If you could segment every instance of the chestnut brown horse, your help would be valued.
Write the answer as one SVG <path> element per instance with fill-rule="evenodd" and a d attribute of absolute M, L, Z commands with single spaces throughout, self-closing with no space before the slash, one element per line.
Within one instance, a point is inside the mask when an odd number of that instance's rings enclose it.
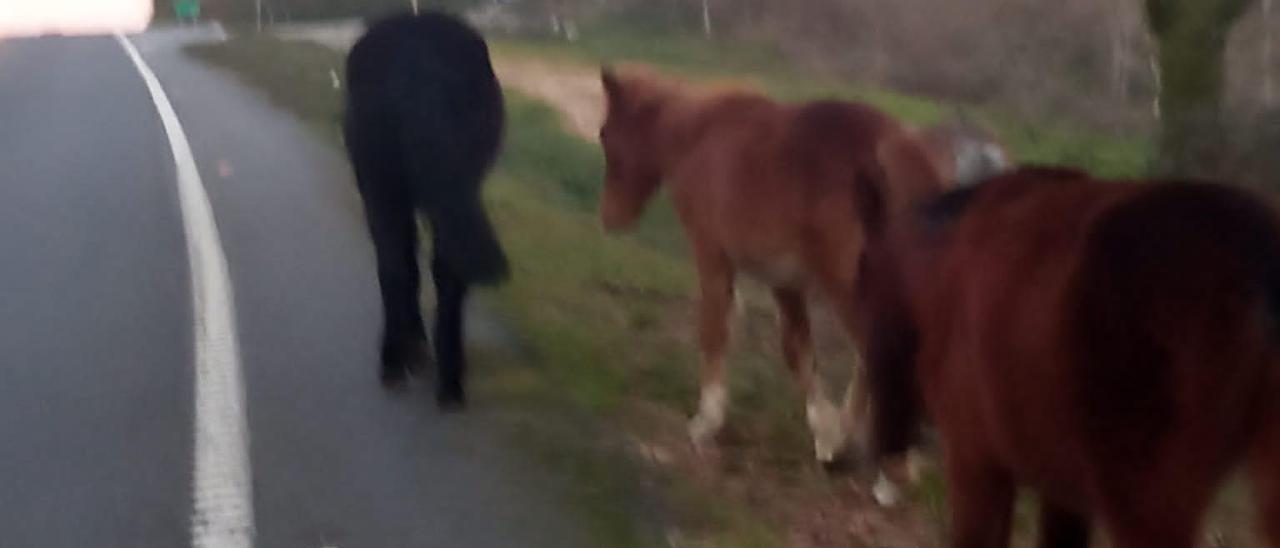
<path fill-rule="evenodd" d="M 701 399 L 688 428 L 695 444 L 707 443 L 723 425 L 728 398 L 724 362 L 736 273 L 741 272 L 761 280 L 771 288 L 780 313 L 784 359 L 806 393 L 807 420 L 813 432 L 817 459 L 829 462 L 844 444 L 848 426 L 815 374 L 806 294 L 814 290 L 828 299 L 850 332 L 856 331 L 855 278 L 864 238 L 856 204 L 865 195 L 888 197 L 877 216 L 913 195 L 937 192 L 939 180 L 915 135 L 886 115 L 866 105 L 830 100 L 788 106 L 748 90 L 694 88 L 641 70 L 615 71 L 606 67 L 602 76 L 608 104 L 601 140 L 606 156 L 606 180 L 601 203 L 602 224 L 610 231 L 626 227 L 636 219 L 659 186 L 666 184 L 690 244 L 700 281 L 699 336 L 701 351 Z M 891 178 L 905 182 L 891 189 L 884 183 Z"/>
<path fill-rule="evenodd" d="M 1250 467 L 1266 537 L 1280 548 L 1280 226 L 1271 205 L 1241 189 L 1206 183 L 1104 183 L 1076 171 L 1027 168 L 943 196 L 869 240 L 860 283 L 871 331 L 865 338 L 877 452 L 895 455 L 909 445 L 924 411 L 940 433 L 952 515 L 953 547 L 1007 546 L 1016 487 L 1031 487 L 1040 496 L 1042 546 L 1084 546 L 1096 521 L 1119 547 L 1193 547 L 1203 515 L 1225 476 L 1241 462 Z"/>

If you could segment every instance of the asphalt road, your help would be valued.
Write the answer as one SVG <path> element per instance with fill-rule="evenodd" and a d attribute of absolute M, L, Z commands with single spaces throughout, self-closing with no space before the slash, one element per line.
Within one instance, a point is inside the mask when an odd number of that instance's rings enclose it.
<path fill-rule="evenodd" d="M 196 330 L 200 328 L 171 146 L 143 80 L 119 43 L 108 37 L 0 40 L 0 547 L 178 547 L 192 544 Z M 252 491 L 253 547 L 560 547 L 585 545 L 581 526 L 550 491 L 543 471 L 507 449 L 483 410 L 457 416 L 437 414 L 424 387 L 398 397 L 381 391 L 375 373 L 378 304 L 372 254 L 347 166 L 338 153 L 233 79 L 182 55 L 183 42 L 216 37 L 207 29 L 150 32 L 131 38 L 167 93 L 187 137 L 216 222 L 232 294 Z"/>

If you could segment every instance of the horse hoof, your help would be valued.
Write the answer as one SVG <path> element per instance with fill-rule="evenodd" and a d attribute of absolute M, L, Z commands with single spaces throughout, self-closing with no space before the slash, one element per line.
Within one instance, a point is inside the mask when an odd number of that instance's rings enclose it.
<path fill-rule="evenodd" d="M 900 490 L 887 475 L 881 473 L 878 477 L 872 489 L 872 494 L 874 499 L 879 506 L 886 508 L 892 508 L 897 506 L 901 501 L 902 495 Z"/>
<path fill-rule="evenodd" d="M 408 376 L 405 369 L 400 367 L 383 367 L 379 377 L 380 382 L 384 389 L 391 391 L 401 391 L 407 389 L 408 383 Z"/>
<path fill-rule="evenodd" d="M 466 400 L 465 393 L 461 391 L 451 390 L 442 390 L 437 392 L 436 397 L 436 403 L 439 410 L 447 412 L 454 412 L 463 410 L 466 406 Z"/>
<path fill-rule="evenodd" d="M 859 461 L 848 451 L 843 451 L 836 454 L 832 460 L 818 463 L 824 473 L 834 475 L 853 475 L 858 471 Z"/>
<path fill-rule="evenodd" d="M 721 421 L 717 421 L 700 414 L 691 419 L 688 424 L 688 431 L 691 443 L 700 452 L 712 443 L 716 434 L 719 430 L 721 426 Z"/>
<path fill-rule="evenodd" d="M 410 375 L 417 376 L 421 374 L 429 365 L 433 365 L 434 361 L 431 349 L 428 341 L 424 338 L 414 340 L 408 344 L 399 360 L 402 364 L 404 368 Z"/>

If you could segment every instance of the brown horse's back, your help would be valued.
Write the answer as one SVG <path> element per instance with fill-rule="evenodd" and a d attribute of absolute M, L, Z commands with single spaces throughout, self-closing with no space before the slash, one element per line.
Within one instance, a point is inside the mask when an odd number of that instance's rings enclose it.
<path fill-rule="evenodd" d="M 898 323 L 897 337 L 915 342 L 900 346 L 898 366 L 918 349 L 915 371 L 927 408 L 942 435 L 949 476 L 956 491 L 958 538 L 988 538 L 1002 497 L 1017 482 L 1039 489 L 1048 508 L 1101 517 L 1121 546 L 1187 546 L 1223 476 L 1247 455 L 1271 478 L 1263 486 L 1267 520 L 1280 521 L 1280 415 L 1275 401 L 1280 390 L 1280 234 L 1273 209 L 1239 189 L 1199 183 L 1123 184 L 1094 181 L 1078 173 L 1028 169 L 944 197 L 898 241 L 892 256 L 903 285 L 897 289 L 909 311 Z M 879 379 L 876 401 L 891 401 L 914 386 L 881 369 L 894 362 L 872 352 L 873 379 Z M 893 437 L 894 421 L 886 420 L 879 435 Z"/>
<path fill-rule="evenodd" d="M 670 181 L 675 205 L 696 247 L 699 243 L 722 250 L 731 262 L 771 284 L 790 286 L 843 283 L 855 271 L 864 222 L 859 213 L 857 184 L 887 185 L 875 153 L 883 142 L 906 131 L 899 123 L 875 109 L 858 103 L 823 101 L 793 105 L 780 104 L 756 95 L 733 94 L 705 99 L 684 110 L 674 108 L 667 116 L 691 116 L 678 126 L 691 127 L 689 160 L 677 169 Z M 885 196 L 896 197 L 903 193 L 884 188 Z"/>
<path fill-rule="evenodd" d="M 1078 410 L 1074 395 L 1057 389 L 1068 385 L 1060 333 L 1068 319 L 1054 315 L 1072 302 L 1071 286 L 1078 267 L 1070 258 L 1086 236 L 1089 220 L 1135 189 L 1065 178 L 1044 180 L 1028 185 L 1017 176 L 990 181 L 988 187 L 975 191 L 954 226 L 935 227 L 949 242 L 936 259 L 937 271 L 912 276 L 927 277 L 919 306 L 923 325 L 921 375 L 927 391 L 941 395 L 930 405 L 949 422 L 967 425 L 975 435 L 954 436 L 955 444 L 972 443 L 975 447 L 955 447 L 964 452 L 986 451 L 1004 453 L 990 456 L 1023 468 L 1022 475 L 1050 477 L 1074 466 L 1082 449 L 1063 447 L 1061 432 L 1043 425 L 1060 423 Z M 952 386 L 979 386 L 987 399 L 980 406 Z M 1028 391 L 1025 387 L 1054 387 L 1049 395 Z M 1079 486 L 1073 482 L 1060 486 L 1066 490 Z"/>

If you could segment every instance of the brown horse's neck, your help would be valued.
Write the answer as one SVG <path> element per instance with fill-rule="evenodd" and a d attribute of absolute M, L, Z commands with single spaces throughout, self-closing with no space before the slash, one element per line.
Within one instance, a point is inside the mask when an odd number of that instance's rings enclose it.
<path fill-rule="evenodd" d="M 716 123 L 718 106 L 730 94 L 726 92 L 695 92 L 678 93 L 674 92 L 663 98 L 660 104 L 654 129 L 657 163 L 664 179 L 672 174 L 689 156 L 697 150 L 700 143 L 711 132 L 707 131 Z"/>

